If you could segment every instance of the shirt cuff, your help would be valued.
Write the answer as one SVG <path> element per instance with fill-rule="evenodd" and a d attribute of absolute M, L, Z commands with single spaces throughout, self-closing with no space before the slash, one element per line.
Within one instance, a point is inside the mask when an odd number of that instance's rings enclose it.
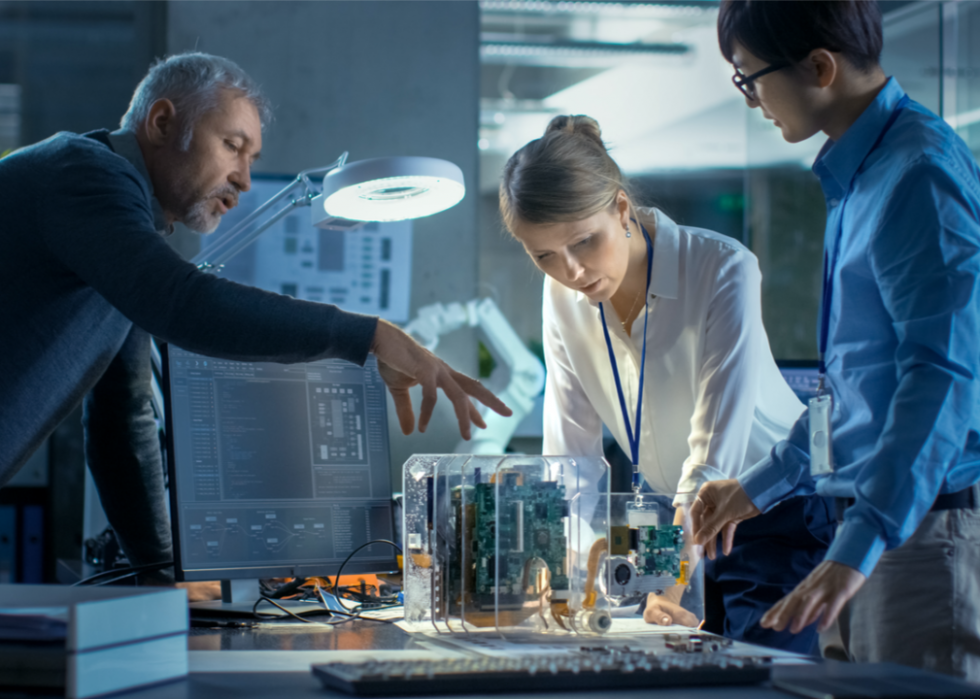
<path fill-rule="evenodd" d="M 783 476 L 780 469 L 771 456 L 768 456 L 737 476 L 737 480 L 754 505 L 763 513 L 767 511 L 791 493 L 795 489 Z"/>
<path fill-rule="evenodd" d="M 676 494 L 672 502 L 672 506 L 675 508 L 690 504 L 696 499 L 697 491 L 692 491 L 690 492 L 684 492 Z"/>
<path fill-rule="evenodd" d="M 694 501 L 702 485 L 707 482 L 715 480 L 721 480 L 731 477 L 715 467 L 707 464 L 695 464 L 685 463 L 680 480 L 677 487 L 677 493 L 673 502 L 674 507 Z"/>
<path fill-rule="evenodd" d="M 839 525 L 833 542 L 824 559 L 845 565 L 857 570 L 868 578 L 886 548 L 886 542 L 872 526 L 862 521 L 846 521 Z"/>
<path fill-rule="evenodd" d="M 350 312 L 337 313 L 334 322 L 330 327 L 326 339 L 330 346 L 330 351 L 324 356 L 342 359 L 360 366 L 364 366 L 370 353 L 379 321 L 379 317 Z"/>

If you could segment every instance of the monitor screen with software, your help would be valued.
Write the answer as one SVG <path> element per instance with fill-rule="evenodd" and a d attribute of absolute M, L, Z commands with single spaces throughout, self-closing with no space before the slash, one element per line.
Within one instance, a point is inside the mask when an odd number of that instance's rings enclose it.
<path fill-rule="evenodd" d="M 206 357 L 171 346 L 163 348 L 171 511 L 177 579 L 186 581 L 325 575 L 335 574 L 342 561 L 357 547 L 370 540 L 393 538 L 390 465 L 385 388 L 372 356 L 364 368 L 337 359 L 294 364 L 231 361 Z M 380 572 L 397 569 L 394 548 L 379 543 L 363 550 L 344 567 L 344 573 Z"/>
<path fill-rule="evenodd" d="M 808 405 L 810 398 L 816 396 L 819 379 L 818 364 L 816 360 L 776 360 L 777 365 L 784 379 L 804 405 Z"/>

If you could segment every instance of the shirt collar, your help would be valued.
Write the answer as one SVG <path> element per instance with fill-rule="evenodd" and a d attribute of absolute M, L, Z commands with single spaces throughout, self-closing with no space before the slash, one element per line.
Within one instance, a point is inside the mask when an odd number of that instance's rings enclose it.
<path fill-rule="evenodd" d="M 647 232 L 653 237 L 653 260 L 648 298 L 659 297 L 674 299 L 678 298 L 679 278 L 679 230 L 677 224 L 661 211 L 654 208 L 638 208 L 637 214 L 640 221 L 647 228 Z M 599 305 L 580 291 L 575 291 L 578 302 L 587 302 L 594 306 Z"/>
<path fill-rule="evenodd" d="M 841 198 L 849 189 L 852 181 L 880 135 L 894 110 L 905 93 L 895 78 L 891 77 L 873 101 L 837 142 L 829 140 L 825 143 L 813 165 L 813 172 L 818 176 L 828 198 Z"/>
<path fill-rule="evenodd" d="M 153 194 L 153 186 L 136 135 L 132 132 L 120 129 L 109 134 L 108 138 L 114 151 L 133 165 L 144 180 L 151 194 L 151 203 L 154 219 L 154 228 L 162 235 L 167 236 L 173 233 L 174 227 L 172 223 L 168 223 L 162 207 L 157 199 Z"/>

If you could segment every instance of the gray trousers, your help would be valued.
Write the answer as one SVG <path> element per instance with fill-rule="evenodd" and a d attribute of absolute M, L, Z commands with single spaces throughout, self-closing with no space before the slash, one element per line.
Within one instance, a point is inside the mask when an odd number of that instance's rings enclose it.
<path fill-rule="evenodd" d="M 843 609 L 836 624 L 820 636 L 821 651 L 825 657 L 856 662 L 891 662 L 957 676 L 973 682 L 980 682 L 980 510 L 957 509 L 929 513 L 913 536 L 901 547 L 885 553 L 867 581 Z"/>
<path fill-rule="evenodd" d="M 96 385 L 86 397 L 83 406 L 86 458 L 108 520 L 131 564 L 137 566 L 173 561 L 173 552 L 159 436 L 151 405 L 151 384 L 150 335 L 134 325 L 119 351 Z M 173 581 L 173 568 L 144 576 L 142 580 Z"/>

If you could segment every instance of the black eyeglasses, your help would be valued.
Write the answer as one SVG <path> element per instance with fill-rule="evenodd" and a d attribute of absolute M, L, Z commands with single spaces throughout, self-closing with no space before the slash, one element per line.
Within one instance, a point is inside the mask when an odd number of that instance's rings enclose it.
<path fill-rule="evenodd" d="M 735 68 L 735 75 L 732 76 L 732 82 L 747 98 L 753 101 L 757 101 L 757 95 L 755 90 L 754 81 L 759 78 L 770 73 L 777 71 L 789 66 L 789 63 L 777 63 L 769 66 L 748 76 L 744 75 L 738 67 Z"/>

